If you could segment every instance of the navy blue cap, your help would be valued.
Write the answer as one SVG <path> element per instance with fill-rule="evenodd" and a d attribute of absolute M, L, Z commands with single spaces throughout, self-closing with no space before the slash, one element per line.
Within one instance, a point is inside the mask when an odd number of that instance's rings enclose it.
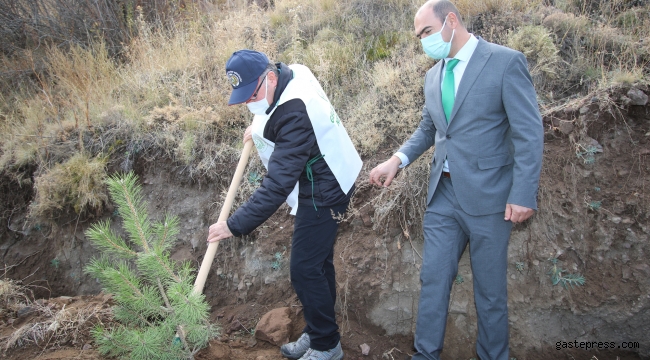
<path fill-rule="evenodd" d="M 263 74 L 269 63 L 267 56 L 260 52 L 245 49 L 234 52 L 226 64 L 226 72 L 229 81 L 233 89 L 227 105 L 232 105 L 242 103 L 248 100 L 253 94 L 258 83 L 258 78 Z"/>

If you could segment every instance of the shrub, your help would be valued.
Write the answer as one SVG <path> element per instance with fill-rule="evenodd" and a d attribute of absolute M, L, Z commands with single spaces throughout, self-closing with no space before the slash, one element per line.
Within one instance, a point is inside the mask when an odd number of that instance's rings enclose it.
<path fill-rule="evenodd" d="M 193 292 L 193 270 L 188 262 L 180 265 L 171 260 L 169 250 L 173 245 L 179 230 L 177 217 L 166 216 L 163 221 L 152 223 L 149 219 L 136 177 L 132 172 L 123 176 L 112 176 L 107 181 L 112 200 L 117 204 L 117 209 L 129 238 L 129 242 L 112 232 L 108 222 L 97 222 L 85 234 L 104 254 L 99 258 L 95 258 L 86 266 L 85 271 L 100 280 L 105 290 L 112 294 L 117 305 L 113 312 L 118 324 L 109 329 L 99 326 L 92 332 L 99 346 L 98 351 L 105 355 L 135 359 L 170 359 L 191 358 L 217 334 L 216 328 L 209 323 L 209 307 L 203 294 Z"/>
<path fill-rule="evenodd" d="M 30 212 L 32 217 L 56 217 L 57 213 L 65 210 L 72 209 L 79 214 L 86 212 L 100 210 L 108 199 L 104 182 L 106 175 L 105 169 L 106 159 L 99 157 L 90 159 L 86 154 L 78 153 L 64 163 L 55 165 L 52 169 L 35 178 L 36 193 L 34 202 L 30 206 Z"/>
<path fill-rule="evenodd" d="M 523 53 L 526 57 L 529 63 L 530 72 L 533 77 L 541 75 L 551 78 L 555 78 L 557 65 L 560 59 L 558 55 L 558 51 L 550 34 L 544 27 L 540 26 L 529 25 L 522 27 L 516 31 L 509 34 L 507 44 L 510 47 Z"/>
<path fill-rule="evenodd" d="M 432 64 L 416 45 L 400 45 L 394 56 L 384 60 L 376 62 L 365 79 L 365 84 L 346 117 L 342 116 L 346 127 L 359 152 L 364 155 L 371 155 L 388 142 L 391 148 L 404 142 L 417 127 L 421 119 L 422 106 L 424 102 L 422 82 L 426 71 Z"/>

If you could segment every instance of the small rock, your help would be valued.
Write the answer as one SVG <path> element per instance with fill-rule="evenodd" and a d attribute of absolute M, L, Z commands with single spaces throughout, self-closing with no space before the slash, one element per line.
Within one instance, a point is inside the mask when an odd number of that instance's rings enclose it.
<path fill-rule="evenodd" d="M 450 313 L 457 314 L 467 314 L 468 312 L 468 304 L 469 304 L 468 300 L 453 300 L 451 304 L 449 310 Z"/>
<path fill-rule="evenodd" d="M 82 350 L 86 351 L 87 350 L 91 350 L 93 348 L 92 345 L 91 345 L 87 343 L 88 344 L 84 344 L 82 348 Z"/>
<path fill-rule="evenodd" d="M 372 224 L 372 220 L 369 214 L 365 213 L 361 215 L 363 223 L 366 227 L 372 227 L 373 223 Z"/>
<path fill-rule="evenodd" d="M 389 233 L 390 237 L 394 237 L 398 235 L 402 234 L 402 231 L 403 232 L 401 228 L 396 227 L 394 228 L 389 229 Z"/>
<path fill-rule="evenodd" d="M 632 104 L 632 100 L 628 97 L 626 96 L 622 96 L 621 95 L 620 100 L 624 106 L 628 106 Z"/>
<path fill-rule="evenodd" d="M 369 354 L 370 348 L 366 343 L 362 344 L 361 343 L 360 347 L 363 355 L 366 356 Z"/>
<path fill-rule="evenodd" d="M 627 267 L 623 267 L 622 270 L 622 279 L 627 280 L 631 278 L 631 269 Z"/>
<path fill-rule="evenodd" d="M 259 340 L 265 341 L 277 346 L 280 346 L 289 342 L 289 337 L 292 331 L 292 321 L 290 317 L 290 307 L 284 307 L 280 308 L 274 309 L 262 316 L 255 329 L 255 337 Z"/>
<path fill-rule="evenodd" d="M 644 92 L 640 90 L 635 88 L 631 88 L 627 93 L 627 97 L 631 99 L 630 105 L 632 105 L 645 106 L 648 102 L 648 97 Z"/>
<path fill-rule="evenodd" d="M 239 320 L 233 320 L 235 321 L 231 322 L 230 326 L 227 332 L 228 334 L 242 330 L 246 330 Z"/>
<path fill-rule="evenodd" d="M 589 112 L 589 107 L 585 107 L 587 106 L 580 108 L 579 112 L 580 112 L 581 115 L 583 115 Z"/>
<path fill-rule="evenodd" d="M 610 219 L 613 223 L 618 224 L 622 221 L 622 218 L 620 217 L 615 216 Z"/>
<path fill-rule="evenodd" d="M 25 306 L 17 311 L 17 315 L 18 317 L 22 317 L 28 315 L 34 311 L 34 309 L 33 308 L 29 306 Z"/>
<path fill-rule="evenodd" d="M 252 348 L 257 344 L 257 340 L 254 338 L 250 338 L 247 342 L 247 346 L 248 348 Z"/>
<path fill-rule="evenodd" d="M 539 261 L 537 260 L 533 260 L 533 264 L 534 266 L 538 266 L 539 265 Z"/>
<path fill-rule="evenodd" d="M 561 132 L 566 135 L 570 134 L 574 129 L 574 126 L 572 121 L 561 121 L 558 128 L 560 131 Z"/>
<path fill-rule="evenodd" d="M 237 339 L 238 340 L 234 340 L 230 342 L 229 343 L 229 347 L 232 348 L 241 348 L 245 346 L 245 345 L 242 341 Z"/>
<path fill-rule="evenodd" d="M 596 149 L 594 150 L 599 153 L 603 153 L 603 148 L 601 144 L 599 144 L 597 140 L 589 137 L 587 136 L 586 135 L 584 139 L 587 145 L 592 146 Z"/>

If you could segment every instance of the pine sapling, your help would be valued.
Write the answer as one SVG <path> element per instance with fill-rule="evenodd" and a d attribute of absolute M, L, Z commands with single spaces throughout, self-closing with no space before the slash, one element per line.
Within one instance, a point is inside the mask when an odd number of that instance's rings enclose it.
<path fill-rule="evenodd" d="M 178 233 L 179 218 L 167 216 L 160 222 L 151 222 L 148 216 L 136 175 L 130 174 L 109 177 L 107 182 L 111 198 L 117 205 L 117 211 L 123 222 L 123 227 L 128 236 L 128 241 L 112 231 L 108 221 L 101 221 L 91 226 L 86 234 L 93 244 L 102 251 L 102 256 L 94 259 L 86 266 L 85 271 L 100 281 L 105 291 L 113 295 L 115 302 L 114 317 L 117 322 L 111 328 L 97 327 L 92 331 L 101 354 L 120 358 L 143 359 L 189 359 L 218 334 L 215 326 L 209 323 L 209 307 L 203 294 L 193 294 L 194 269 L 187 263 L 179 264 L 171 259 L 169 251 Z"/>

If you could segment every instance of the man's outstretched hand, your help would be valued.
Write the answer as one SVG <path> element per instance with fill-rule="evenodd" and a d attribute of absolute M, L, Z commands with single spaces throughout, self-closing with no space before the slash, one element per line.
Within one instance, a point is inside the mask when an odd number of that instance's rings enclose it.
<path fill-rule="evenodd" d="M 369 180 L 371 184 L 373 184 L 384 187 L 388 187 L 391 183 L 397 172 L 401 163 L 401 159 L 395 155 L 391 157 L 391 158 L 375 167 L 370 173 Z"/>

